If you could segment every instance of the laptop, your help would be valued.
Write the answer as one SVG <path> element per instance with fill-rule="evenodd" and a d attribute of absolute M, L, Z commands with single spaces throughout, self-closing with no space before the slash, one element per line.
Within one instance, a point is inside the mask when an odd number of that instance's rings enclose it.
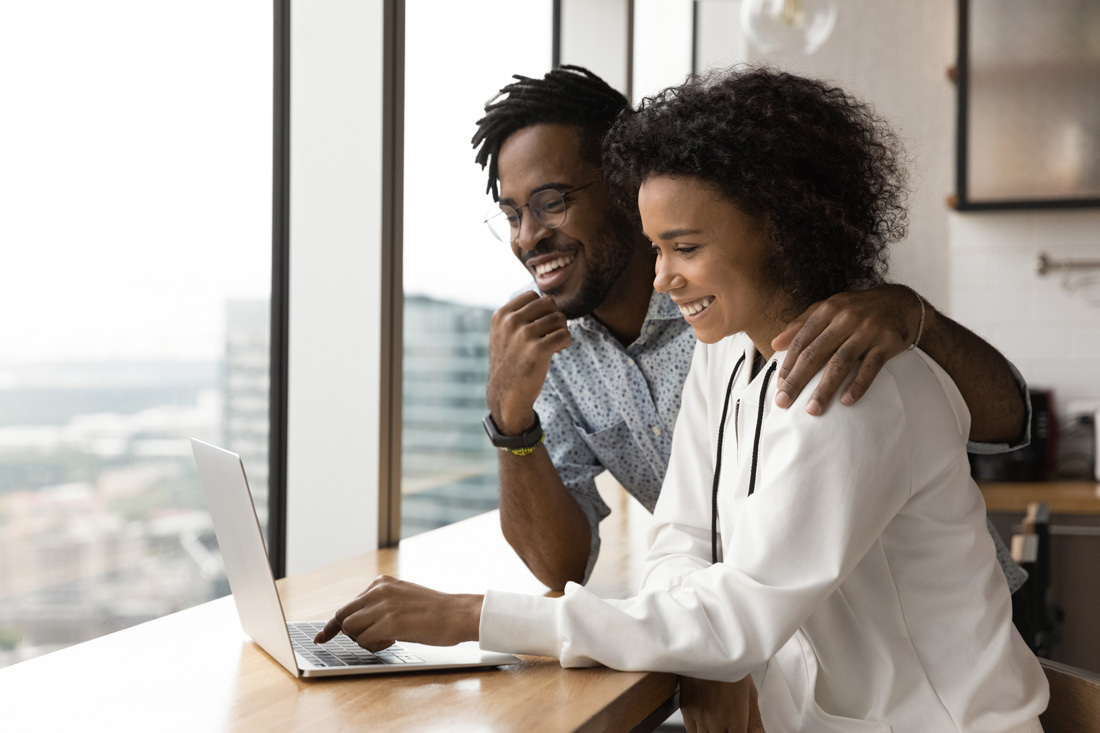
<path fill-rule="evenodd" d="M 511 655 L 482 651 L 476 642 L 468 642 L 449 647 L 435 647 L 402 642 L 375 654 L 366 651 L 342 634 L 322 646 L 311 641 L 327 621 L 287 623 L 276 587 L 242 461 L 237 454 L 192 438 L 192 447 L 202 485 L 206 494 L 230 587 L 244 631 L 271 657 L 296 677 L 318 677 L 344 675 L 381 674 L 498 666 L 518 663 L 518 659 Z"/>

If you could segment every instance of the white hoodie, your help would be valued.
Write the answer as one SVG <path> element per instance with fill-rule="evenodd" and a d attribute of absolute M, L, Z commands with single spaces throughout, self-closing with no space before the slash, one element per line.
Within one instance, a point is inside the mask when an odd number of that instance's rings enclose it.
<path fill-rule="evenodd" d="M 971 419 L 952 380 L 918 349 L 889 360 L 860 402 L 848 408 L 833 404 L 821 418 L 804 413 L 816 378 L 788 410 L 773 408 L 777 382 L 768 366 L 751 378 L 754 350 L 748 338 L 738 334 L 714 345 L 698 344 L 685 386 L 667 476 L 654 514 L 646 579 L 638 597 L 605 601 L 572 583 L 561 600 L 489 591 L 481 615 L 481 646 L 490 650 L 555 656 L 567 667 L 603 664 L 616 669 L 666 671 L 694 677 L 734 681 L 751 672 L 758 687 L 761 714 L 769 733 L 792 731 L 1041 731 L 1037 716 L 1046 707 L 1048 688 L 1042 669 L 1011 623 L 1011 601 L 985 522 L 985 505 L 970 475 L 965 449 Z M 711 492 L 720 423 L 731 372 L 744 354 L 745 363 L 733 385 L 726 423 L 718 501 L 721 563 L 711 564 Z M 753 448 L 759 442 L 753 482 Z"/>

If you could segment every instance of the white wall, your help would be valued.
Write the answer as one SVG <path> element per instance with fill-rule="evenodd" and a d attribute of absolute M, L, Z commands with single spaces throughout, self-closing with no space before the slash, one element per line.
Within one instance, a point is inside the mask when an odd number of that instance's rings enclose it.
<path fill-rule="evenodd" d="M 714 68 L 723 68 L 746 61 L 749 51 L 746 40 L 740 29 L 740 0 L 698 0 L 697 5 L 696 49 L 695 54 L 699 72 Z"/>
<path fill-rule="evenodd" d="M 635 105 L 645 97 L 667 87 L 682 84 L 691 71 L 692 59 L 692 0 L 635 0 L 634 29 L 632 101 Z"/>
<path fill-rule="evenodd" d="M 1100 272 L 1070 276 L 1069 282 L 1084 284 L 1074 293 L 1063 288 L 1063 274 L 1055 272 L 1040 278 L 1035 272 L 1036 257 L 1041 251 L 1053 258 L 1100 259 L 1100 210 L 1003 213 L 956 213 L 949 215 L 953 258 L 951 275 L 953 316 L 999 348 L 1018 367 L 1034 388 L 1053 388 L 1059 408 L 1064 411 L 1075 402 L 1100 400 Z"/>
<path fill-rule="evenodd" d="M 381 281 L 382 3 L 351 0 L 317 0 L 292 4 L 291 119 L 290 305 L 287 488 L 287 575 L 298 573 L 377 547 Z"/>
<path fill-rule="evenodd" d="M 628 13 L 627 0 L 561 0 L 560 63 L 583 66 L 604 79 L 609 85 L 625 94 L 628 84 L 627 53 L 627 21 Z"/>

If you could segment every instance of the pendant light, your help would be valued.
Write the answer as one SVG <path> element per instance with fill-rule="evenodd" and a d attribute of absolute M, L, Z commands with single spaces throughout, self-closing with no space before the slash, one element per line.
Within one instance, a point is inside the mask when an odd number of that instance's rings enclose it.
<path fill-rule="evenodd" d="M 832 33 L 836 21 L 837 11 L 835 0 L 743 0 L 741 11 L 742 27 L 750 43 L 761 53 L 788 51 L 800 52 L 808 55 L 814 53 Z"/>

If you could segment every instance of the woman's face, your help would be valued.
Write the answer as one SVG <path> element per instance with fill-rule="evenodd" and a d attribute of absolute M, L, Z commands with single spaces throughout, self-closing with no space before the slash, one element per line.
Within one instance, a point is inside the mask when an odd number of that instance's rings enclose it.
<path fill-rule="evenodd" d="M 760 221 L 746 214 L 699 179 L 681 176 L 654 176 L 640 187 L 638 201 L 644 232 L 653 244 L 656 255 L 654 288 L 663 293 L 668 292 L 701 342 L 714 343 L 731 334 L 745 331 L 759 347 L 770 342 L 782 327 L 774 316 L 779 312 L 776 289 L 765 282 L 764 265 L 769 246 Z M 764 351 L 770 357 L 770 347 Z"/>

